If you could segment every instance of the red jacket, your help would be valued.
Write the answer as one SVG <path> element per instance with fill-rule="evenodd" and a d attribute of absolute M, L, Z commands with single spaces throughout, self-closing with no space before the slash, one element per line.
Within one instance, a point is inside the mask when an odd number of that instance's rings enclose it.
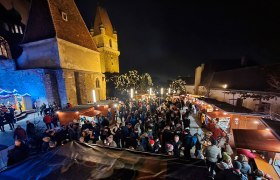
<path fill-rule="evenodd" d="M 16 128 L 14 132 L 14 139 L 18 139 L 25 140 L 27 137 L 25 130 L 22 128 Z"/>
<path fill-rule="evenodd" d="M 52 121 L 52 117 L 50 115 L 46 115 L 43 120 L 45 123 L 51 123 Z"/>

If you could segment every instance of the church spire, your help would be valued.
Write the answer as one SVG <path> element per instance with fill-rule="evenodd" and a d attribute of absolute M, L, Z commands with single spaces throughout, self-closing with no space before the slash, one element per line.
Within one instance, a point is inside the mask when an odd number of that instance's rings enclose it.
<path fill-rule="evenodd" d="M 112 37 L 114 33 L 113 28 L 113 27 L 110 20 L 107 12 L 103 5 L 104 5 L 104 1 L 99 2 L 97 8 L 95 17 L 93 30 L 95 35 L 101 34 L 102 28 L 106 29 L 105 30 L 105 34 Z"/>

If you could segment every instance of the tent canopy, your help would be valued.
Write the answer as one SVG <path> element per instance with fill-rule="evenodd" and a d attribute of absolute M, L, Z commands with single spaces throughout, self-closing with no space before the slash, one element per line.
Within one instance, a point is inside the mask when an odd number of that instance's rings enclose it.
<path fill-rule="evenodd" d="M 189 161 L 165 156 L 159 155 L 152 155 L 148 153 L 143 153 L 132 151 L 101 147 L 96 145 L 94 146 L 89 146 L 75 142 L 71 142 L 47 153 L 31 158 L 0 173 L 0 179 L 8 179 L 12 180 L 21 179 L 195 179 L 207 179 L 208 171 L 203 160 L 198 160 L 194 159 Z"/>

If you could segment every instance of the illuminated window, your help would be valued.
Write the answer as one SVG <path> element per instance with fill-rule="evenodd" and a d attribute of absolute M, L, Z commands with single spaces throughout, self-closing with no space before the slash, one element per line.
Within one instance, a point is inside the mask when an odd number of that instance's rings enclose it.
<path fill-rule="evenodd" d="M 98 78 L 96 78 L 96 88 L 100 88 L 100 82 Z"/>
<path fill-rule="evenodd" d="M 19 26 L 20 34 L 23 34 L 23 31 L 21 26 Z"/>
<path fill-rule="evenodd" d="M 11 55 L 8 43 L 7 42 L 4 38 L 0 36 L 0 56 L 7 58 L 11 58 Z"/>
<path fill-rule="evenodd" d="M 62 18 L 64 21 L 68 21 L 68 18 L 66 13 L 64 12 L 62 12 Z"/>
<path fill-rule="evenodd" d="M 17 25 L 13 26 L 15 27 L 15 33 L 19 33 L 19 30 Z"/>

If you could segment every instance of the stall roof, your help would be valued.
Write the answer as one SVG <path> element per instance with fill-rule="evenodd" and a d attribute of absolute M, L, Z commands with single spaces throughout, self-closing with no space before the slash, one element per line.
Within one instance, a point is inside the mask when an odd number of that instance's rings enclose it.
<path fill-rule="evenodd" d="M 280 137 L 280 121 L 268 119 L 264 119 L 263 117 L 262 121 L 263 120 L 265 124 L 269 126 L 275 133 L 278 137 L 279 139 Z"/>
<path fill-rule="evenodd" d="M 253 111 L 244 107 L 235 106 L 231 104 L 224 102 L 219 101 L 215 99 L 207 98 L 199 98 L 199 99 L 204 101 L 209 104 L 212 104 L 223 110 L 227 112 L 231 112 L 246 113 L 252 113 Z"/>
<path fill-rule="evenodd" d="M 270 130 L 257 130 L 239 129 L 233 129 L 233 134 L 235 146 L 236 148 L 240 148 L 256 150 L 272 152 L 280 152 L 280 141 L 272 134 Z"/>
<path fill-rule="evenodd" d="M 224 114 L 224 112 L 223 112 L 219 110 L 220 111 L 207 112 L 207 115 L 211 117 L 212 118 L 230 118 L 230 115 L 228 114 Z"/>
<path fill-rule="evenodd" d="M 64 109 L 60 111 L 62 112 L 73 112 L 85 110 L 89 109 L 95 106 L 92 105 L 94 104 L 90 104 L 86 105 L 78 105 L 68 109 Z"/>

